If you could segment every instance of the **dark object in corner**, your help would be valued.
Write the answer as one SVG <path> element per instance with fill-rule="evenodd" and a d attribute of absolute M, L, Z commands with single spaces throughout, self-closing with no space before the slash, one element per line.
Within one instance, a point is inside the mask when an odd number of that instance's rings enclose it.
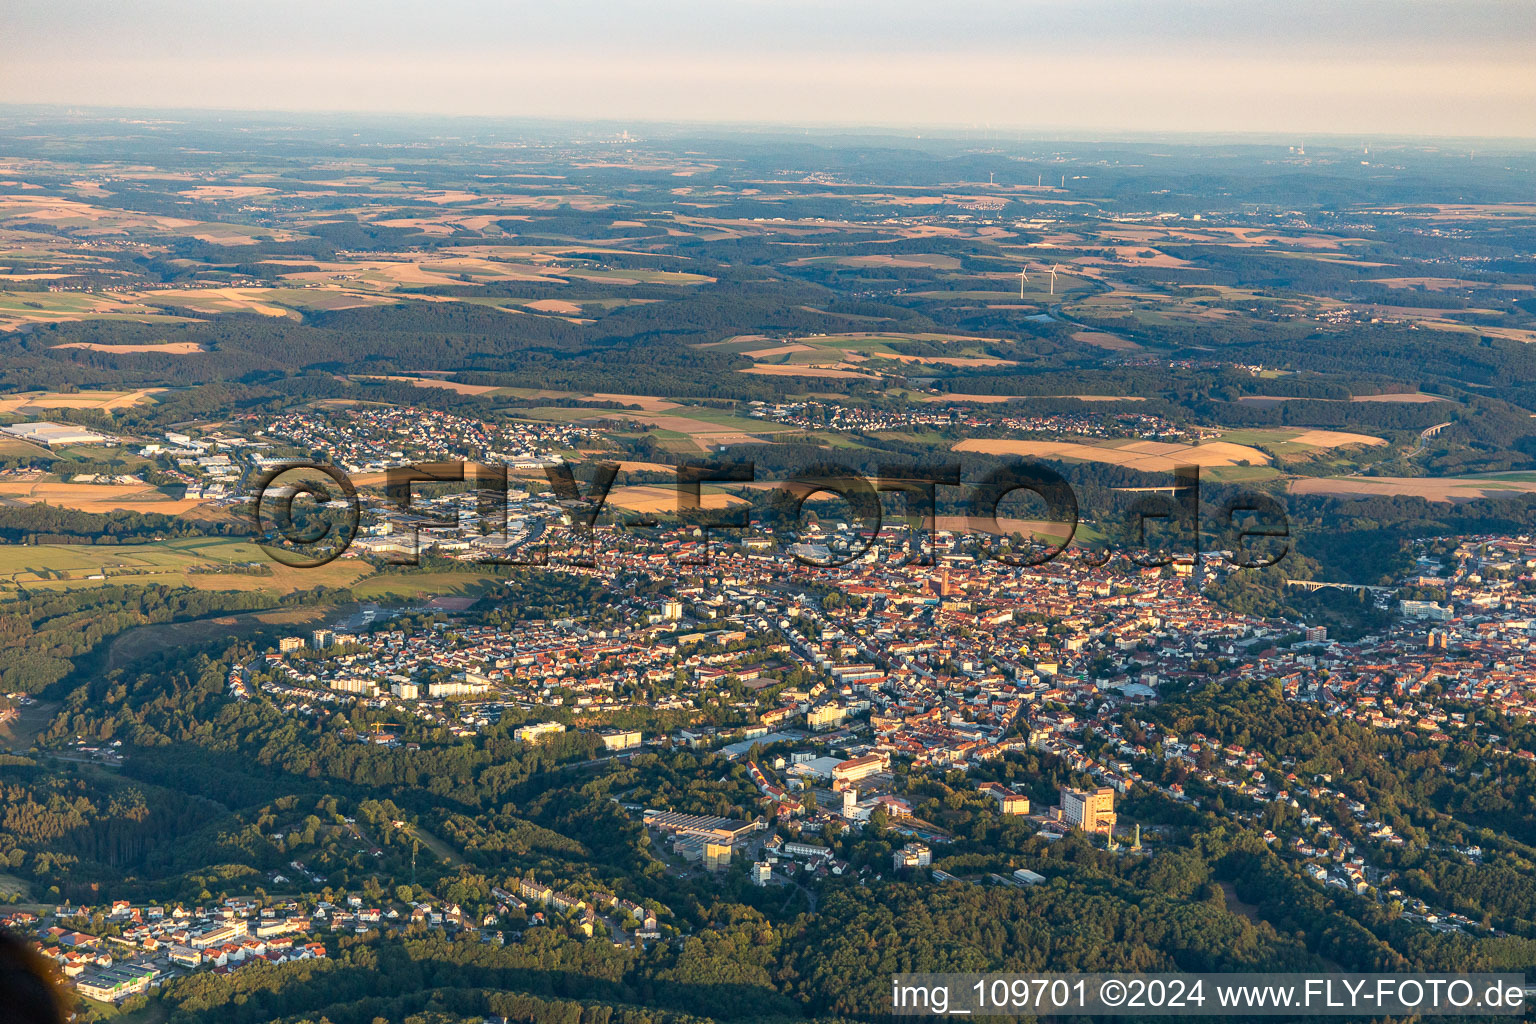
<path fill-rule="evenodd" d="M 7 1024 L 64 1024 L 66 1019 L 55 982 L 53 969 L 46 959 L 21 938 L 0 929 L 0 1008 L 0 1014 Z"/>

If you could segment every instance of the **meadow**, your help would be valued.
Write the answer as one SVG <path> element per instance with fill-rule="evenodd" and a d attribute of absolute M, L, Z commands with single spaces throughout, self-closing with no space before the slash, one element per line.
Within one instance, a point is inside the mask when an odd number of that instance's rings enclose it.
<path fill-rule="evenodd" d="M 373 571 L 365 562 L 344 558 L 315 569 L 293 569 L 272 562 L 259 546 L 245 541 L 202 538 L 185 538 L 148 544 L 122 545 L 0 545 L 0 593 L 19 590 L 70 590 L 118 585 L 144 585 L 187 586 L 203 590 L 263 591 L 281 595 L 318 586 L 347 587 Z M 225 571 L 253 564 L 269 566 L 270 574 Z"/>

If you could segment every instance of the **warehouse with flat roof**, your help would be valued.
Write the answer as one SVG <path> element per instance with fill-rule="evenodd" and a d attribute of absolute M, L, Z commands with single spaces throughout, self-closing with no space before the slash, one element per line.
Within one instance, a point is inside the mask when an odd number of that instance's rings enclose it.
<path fill-rule="evenodd" d="M 707 841 L 731 843 L 738 842 L 762 826 L 757 823 L 712 816 L 695 815 L 652 809 L 646 809 L 643 815 L 644 826 L 679 835 L 696 837 Z"/>
<path fill-rule="evenodd" d="M 19 423 L 0 427 L 0 433 L 36 444 L 51 448 L 76 444 L 90 444 L 103 443 L 108 440 L 105 436 L 80 427 L 48 421 L 39 421 L 30 423 Z"/>

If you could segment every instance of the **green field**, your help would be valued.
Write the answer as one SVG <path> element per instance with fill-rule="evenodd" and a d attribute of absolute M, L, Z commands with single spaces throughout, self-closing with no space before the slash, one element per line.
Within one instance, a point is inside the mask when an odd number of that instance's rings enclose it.
<path fill-rule="evenodd" d="M 51 454 L 56 458 L 65 458 L 82 461 L 106 463 L 120 463 L 122 467 L 115 472 L 131 473 L 141 467 L 149 464 L 150 460 L 138 455 L 133 447 L 94 445 L 78 445 L 57 449 Z"/>
<path fill-rule="evenodd" d="M 1224 466 L 1201 468 L 1201 479 L 1224 483 L 1246 483 L 1277 479 L 1283 474 L 1272 466 Z"/>
<path fill-rule="evenodd" d="M 346 558 L 315 569 L 293 569 L 273 563 L 261 548 L 249 542 L 211 538 L 189 538 L 142 545 L 0 545 L 0 595 L 22 587 L 29 590 L 68 590 L 115 585 L 143 585 L 188 586 L 204 590 L 266 591 L 277 595 L 318 586 L 347 586 L 370 571 L 366 563 Z M 272 575 L 255 575 L 192 571 L 251 562 L 272 565 Z"/>
<path fill-rule="evenodd" d="M 645 420 L 689 420 L 713 427 L 755 434 L 779 432 L 792 429 L 785 425 L 763 420 L 742 418 L 727 410 L 704 407 L 680 407 L 653 413 L 597 408 L 533 407 L 515 410 L 515 419 L 538 420 L 569 423 L 610 417 L 616 420 L 634 420 L 641 428 L 647 428 Z M 658 438 L 679 439 L 687 437 L 687 433 L 660 426 L 652 426 L 638 432 L 655 434 Z"/>
<path fill-rule="evenodd" d="M 1484 474 L 1470 474 L 1468 478 L 1495 481 L 1506 481 L 1516 483 L 1531 483 L 1536 482 L 1536 472 L 1526 471 L 1509 471 Z"/>
<path fill-rule="evenodd" d="M 651 433 L 656 440 L 658 448 L 671 453 L 692 456 L 698 455 L 698 447 L 688 435 L 662 430 L 656 430 Z"/>
<path fill-rule="evenodd" d="M 561 407 L 529 407 L 515 410 L 514 420 L 518 419 L 568 423 L 578 422 L 618 411 L 605 409 Z"/>
<path fill-rule="evenodd" d="M 490 573 L 468 572 L 383 573 L 363 579 L 351 587 L 353 595 L 360 600 L 388 601 L 441 596 L 469 596 L 483 592 L 494 578 Z"/>
<path fill-rule="evenodd" d="M 832 448 L 866 450 L 874 450 L 865 445 L 861 444 L 846 435 L 829 431 L 815 431 L 808 435 L 813 443 L 818 442 Z"/>
<path fill-rule="evenodd" d="M 1295 438 L 1301 437 L 1307 431 L 1296 428 L 1251 428 L 1223 429 L 1219 441 L 1256 447 L 1281 459 L 1316 458 L 1325 455 L 1331 456 L 1328 463 L 1345 469 L 1359 465 L 1353 456 L 1366 449 L 1357 444 L 1352 444 L 1330 447 L 1294 442 Z M 1370 436 L 1370 431 L 1360 431 Z"/>
<path fill-rule="evenodd" d="M 706 283 L 713 280 L 710 276 L 677 271 L 662 271 L 638 269 L 608 270 L 590 269 L 560 269 L 560 276 L 601 282 L 606 281 L 614 282 L 637 281 L 647 284 L 692 285 Z"/>
<path fill-rule="evenodd" d="M 17 438 L 0 435 L 0 457 L 15 456 L 35 457 L 49 459 L 54 459 L 58 457 L 45 448 Z"/>
<path fill-rule="evenodd" d="M 475 571 L 431 573 L 375 572 L 367 562 L 346 557 L 313 569 L 290 568 L 273 562 L 260 547 L 250 542 L 207 538 L 190 538 L 143 545 L 0 545 L 0 597 L 13 596 L 20 590 L 69 590 L 116 585 L 190 586 L 199 590 L 263 592 L 278 596 L 315 587 L 349 588 L 358 599 L 385 600 L 472 593 L 485 586 L 492 575 Z M 271 566 L 270 576 L 188 570 L 255 562 Z"/>
<path fill-rule="evenodd" d="M 1286 442 L 1301 435 L 1304 431 L 1299 429 L 1278 428 L 1274 429 L 1260 428 L 1245 428 L 1231 429 L 1223 428 L 1220 440 L 1242 445 L 1257 445 L 1261 444 L 1272 445 Z"/>
<path fill-rule="evenodd" d="M 103 301 L 99 296 L 83 292 L 18 292 L 0 291 L 0 315 L 42 322 L 64 319 L 123 320 L 152 323 L 187 323 L 187 318 L 169 315 L 152 306 L 122 303 L 120 308 L 107 308 L 114 303 Z"/>
<path fill-rule="evenodd" d="M 947 448 L 954 443 L 953 439 L 931 430 L 922 431 L 881 431 L 871 435 L 882 440 L 891 440 L 928 445 L 939 448 Z"/>
<path fill-rule="evenodd" d="M 678 416 L 748 433 L 758 433 L 781 432 L 792 428 L 786 425 L 764 420 L 742 418 L 730 411 L 708 407 L 682 407 L 666 411 L 665 416 Z"/>

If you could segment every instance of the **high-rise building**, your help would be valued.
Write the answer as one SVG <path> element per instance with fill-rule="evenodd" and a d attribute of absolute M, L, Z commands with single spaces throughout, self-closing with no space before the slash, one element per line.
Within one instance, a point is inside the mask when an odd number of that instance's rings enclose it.
<path fill-rule="evenodd" d="M 846 712 L 839 704 L 825 704 L 807 711 L 807 726 L 816 730 L 824 730 L 839 725 L 844 719 Z"/>
<path fill-rule="evenodd" d="M 1061 798 L 1061 819 L 1072 827 L 1086 831 L 1104 833 L 1112 833 L 1116 820 L 1113 808 L 1115 790 L 1105 786 L 1094 790 L 1081 790 L 1064 787 L 1060 790 Z"/>
<path fill-rule="evenodd" d="M 704 846 L 704 862 L 707 869 L 714 872 L 723 871 L 727 869 L 731 861 L 733 846 L 727 843 L 706 842 Z"/>

